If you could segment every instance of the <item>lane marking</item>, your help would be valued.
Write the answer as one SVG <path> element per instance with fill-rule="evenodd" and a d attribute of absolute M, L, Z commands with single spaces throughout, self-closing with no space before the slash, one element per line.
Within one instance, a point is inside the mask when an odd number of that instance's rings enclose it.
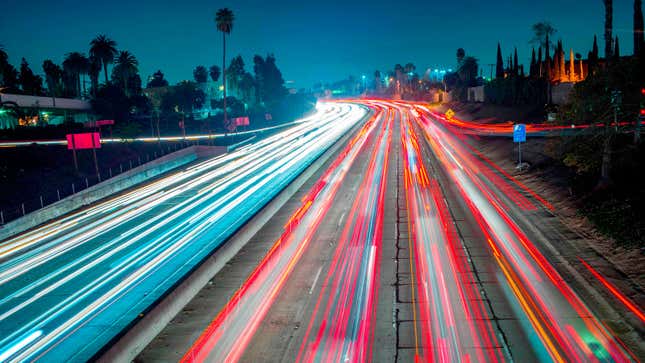
<path fill-rule="evenodd" d="M 313 282 L 311 287 L 309 291 L 310 296 L 311 295 L 316 285 L 318 279 L 322 271 L 322 266 L 321 266 L 318 271 Z"/>

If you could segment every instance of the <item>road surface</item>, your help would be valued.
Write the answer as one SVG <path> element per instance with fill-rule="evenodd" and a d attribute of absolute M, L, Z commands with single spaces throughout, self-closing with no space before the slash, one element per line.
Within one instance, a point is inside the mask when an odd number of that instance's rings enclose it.
<path fill-rule="evenodd" d="M 212 281 L 221 288 L 207 288 L 190 305 L 190 313 L 182 314 L 138 357 L 143 361 L 343 361 L 624 361 L 637 360 L 642 353 L 642 321 L 625 323 L 621 317 L 630 312 L 619 304 L 610 307 L 612 297 L 584 280 L 554 245 L 567 245 L 566 227 L 535 223 L 551 218 L 552 205 L 471 147 L 451 123 L 419 105 L 398 102 L 364 101 L 376 114 L 304 193 L 300 205 L 282 214 L 262 232 L 262 237 L 275 236 L 271 242 L 252 241 L 254 248 L 239 256 L 231 268 L 239 273 L 243 264 L 249 272 L 241 274 L 224 271 Z M 182 339 L 177 336 L 206 316 L 211 318 L 191 340 Z M 607 323 L 629 325 L 618 335 Z"/>
<path fill-rule="evenodd" d="M 318 113 L 285 131 L 221 157 L 215 158 L 62 218 L 33 231 L 2 242 L 0 252 L 0 360 L 83 361 L 91 358 L 170 290 L 325 151 L 351 129 L 359 125 L 343 147 L 304 186 L 137 358 L 141 361 L 302 361 L 439 361 L 443 362 L 500 361 L 628 361 L 644 358 L 642 309 L 598 274 L 582 274 L 573 260 L 593 257 L 572 247 L 570 230 L 554 221 L 551 204 L 469 145 L 464 129 L 479 126 L 456 124 L 421 104 L 365 100 L 320 104 Z"/>

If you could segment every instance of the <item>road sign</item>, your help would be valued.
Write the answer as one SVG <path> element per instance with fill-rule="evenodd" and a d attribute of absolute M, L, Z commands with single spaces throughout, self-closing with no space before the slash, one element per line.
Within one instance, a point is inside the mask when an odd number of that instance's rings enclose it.
<path fill-rule="evenodd" d="M 513 128 L 513 141 L 516 142 L 526 142 L 526 125 L 524 124 L 515 124 Z"/>
<path fill-rule="evenodd" d="M 98 132 L 94 132 L 90 133 L 66 134 L 67 142 L 67 146 L 69 150 L 90 149 L 101 148 L 100 135 Z"/>
<path fill-rule="evenodd" d="M 234 119 L 236 126 L 249 126 L 249 117 L 236 117 L 238 118 L 234 118 Z"/>
<path fill-rule="evenodd" d="M 445 114 L 446 118 L 449 120 L 450 120 L 454 117 L 455 113 L 452 109 L 448 109 Z"/>

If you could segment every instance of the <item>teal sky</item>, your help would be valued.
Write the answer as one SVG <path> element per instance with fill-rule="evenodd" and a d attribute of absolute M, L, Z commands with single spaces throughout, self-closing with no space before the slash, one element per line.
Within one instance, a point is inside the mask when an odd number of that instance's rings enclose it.
<path fill-rule="evenodd" d="M 221 64 L 221 35 L 215 30 L 214 13 L 218 8 L 228 7 L 234 11 L 236 19 L 228 44 L 228 56 L 243 55 L 248 70 L 252 70 L 252 55 L 274 53 L 286 80 L 295 81 L 295 87 L 310 87 L 314 82 L 339 80 L 350 75 L 372 74 L 377 69 L 384 71 L 392 69 L 394 64 L 412 62 L 419 70 L 442 65 L 454 67 L 456 49 L 463 46 L 468 54 L 477 57 L 487 73 L 487 64 L 494 62 L 497 42 L 501 41 L 505 56 L 517 45 L 521 62 L 528 63 L 530 55 L 531 24 L 547 19 L 558 29 L 557 38 L 563 39 L 565 48 L 585 54 L 590 49 L 594 33 L 602 43 L 604 7 L 601 0 L 483 1 L 468 0 L 460 1 L 405 0 L 395 1 L 268 1 L 250 0 L 228 1 L 130 1 L 116 0 L 99 2 L 71 0 L 49 1 L 4 0 L 0 17 L 0 41 L 16 66 L 24 56 L 36 72 L 41 73 L 42 60 L 49 58 L 59 63 L 67 52 L 78 51 L 87 53 L 89 41 L 98 34 L 106 34 L 118 42 L 119 48 L 129 50 L 138 58 L 143 79 L 160 68 L 171 83 L 192 78 L 192 69 L 197 65 Z M 633 0 L 616 0 L 614 4 L 614 29 L 620 39 L 622 54 L 632 52 L 632 20 Z"/>

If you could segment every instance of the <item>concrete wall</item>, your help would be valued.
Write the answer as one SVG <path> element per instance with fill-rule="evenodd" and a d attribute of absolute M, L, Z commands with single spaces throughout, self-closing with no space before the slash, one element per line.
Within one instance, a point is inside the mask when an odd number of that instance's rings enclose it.
<path fill-rule="evenodd" d="M 64 215 L 72 211 L 125 190 L 140 183 L 144 182 L 171 170 L 185 165 L 198 159 L 212 157 L 226 152 L 227 147 L 192 146 L 159 158 L 132 169 L 79 192 L 8 223 L 0 227 L 0 241 Z"/>

